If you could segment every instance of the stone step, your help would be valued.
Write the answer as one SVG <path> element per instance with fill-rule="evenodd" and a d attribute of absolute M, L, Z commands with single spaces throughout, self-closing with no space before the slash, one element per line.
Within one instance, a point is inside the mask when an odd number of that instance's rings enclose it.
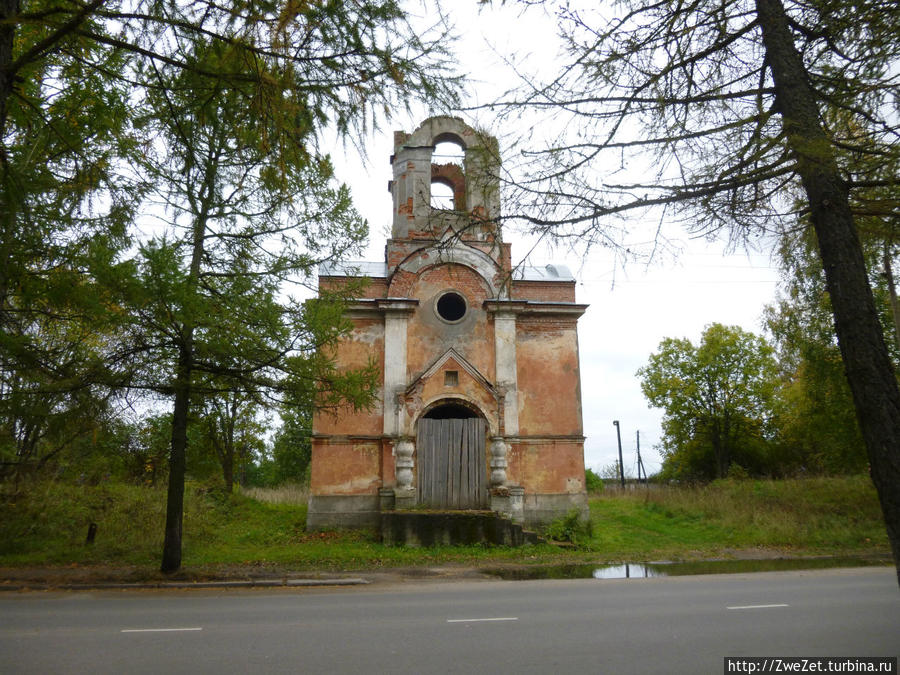
<path fill-rule="evenodd" d="M 515 546 L 538 543 L 543 540 L 535 533 L 523 530 L 522 526 L 492 511 L 445 511 L 423 510 L 399 510 L 381 512 L 381 533 L 383 544 L 415 547 L 441 545 L 466 545 L 486 543 L 494 545 Z"/>

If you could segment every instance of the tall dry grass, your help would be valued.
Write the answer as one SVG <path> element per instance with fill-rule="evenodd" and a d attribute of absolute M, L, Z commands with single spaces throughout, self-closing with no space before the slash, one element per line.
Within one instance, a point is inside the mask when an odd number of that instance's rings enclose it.
<path fill-rule="evenodd" d="M 247 497 L 258 501 L 275 504 L 288 504 L 303 505 L 307 504 L 309 497 L 309 489 L 307 485 L 299 484 L 285 484 L 274 488 L 262 488 L 256 487 L 240 489 L 241 494 Z"/>
<path fill-rule="evenodd" d="M 615 493 L 604 493 L 596 499 L 599 512 L 630 518 L 669 536 L 674 540 L 696 537 L 698 545 L 705 540 L 710 545 L 720 542 L 739 547 L 768 546 L 812 548 L 834 546 L 857 546 L 884 539 L 883 521 L 875 490 L 867 476 L 817 477 L 789 480 L 724 480 L 701 486 L 655 486 L 651 489 L 638 489 Z"/>

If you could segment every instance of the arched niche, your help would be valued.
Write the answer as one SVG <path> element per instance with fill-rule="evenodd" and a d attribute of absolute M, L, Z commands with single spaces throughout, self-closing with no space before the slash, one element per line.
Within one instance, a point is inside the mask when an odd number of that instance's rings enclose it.
<path fill-rule="evenodd" d="M 418 275 L 426 269 L 446 264 L 458 264 L 473 269 L 483 280 L 488 287 L 489 297 L 503 299 L 508 298 L 508 288 L 502 282 L 502 271 L 497 263 L 487 253 L 459 242 L 455 242 L 416 250 L 399 263 L 390 284 L 389 293 L 396 297 L 404 297 L 409 290 L 406 285 L 412 283 L 414 277 Z M 411 276 L 407 278 L 400 277 L 397 272 L 404 272 Z"/>
<path fill-rule="evenodd" d="M 442 399 L 432 404 L 420 417 L 420 419 L 461 419 L 484 418 L 484 416 L 478 407 L 474 404 L 464 399 L 453 398 L 451 399 Z"/>
<path fill-rule="evenodd" d="M 463 399 L 442 399 L 425 411 L 418 419 L 416 440 L 417 502 L 423 506 L 442 509 L 483 509 L 489 506 L 489 479 L 486 447 L 489 430 L 488 422 L 479 409 Z"/>

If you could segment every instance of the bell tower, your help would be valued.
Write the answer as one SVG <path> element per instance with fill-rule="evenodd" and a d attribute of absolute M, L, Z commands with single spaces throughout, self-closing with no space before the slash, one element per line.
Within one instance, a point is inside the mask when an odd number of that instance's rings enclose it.
<path fill-rule="evenodd" d="M 392 238 L 388 243 L 388 266 L 390 272 L 413 249 L 443 241 L 463 241 L 485 251 L 502 266 L 503 251 L 499 220 L 500 209 L 498 172 L 499 168 L 499 153 L 496 139 L 478 132 L 458 118 L 439 116 L 428 119 L 412 133 L 397 131 L 394 135 L 394 152 L 392 156 L 393 178 L 389 185 L 393 200 Z M 434 151 L 438 144 L 448 142 L 459 146 L 463 154 L 462 163 L 434 163 Z M 451 208 L 438 208 L 433 205 L 431 187 L 436 184 L 446 185 L 452 192 Z"/>

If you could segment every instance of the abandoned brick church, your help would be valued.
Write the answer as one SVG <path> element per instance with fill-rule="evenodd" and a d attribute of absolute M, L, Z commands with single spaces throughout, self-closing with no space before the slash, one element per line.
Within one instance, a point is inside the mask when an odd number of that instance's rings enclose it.
<path fill-rule="evenodd" d="M 510 247 L 500 233 L 496 142 L 451 116 L 427 119 L 413 133 L 395 132 L 393 163 L 393 223 L 384 261 L 323 266 L 319 275 L 320 288 L 332 288 L 360 275 L 370 280 L 363 295 L 349 306 L 354 329 L 337 350 L 338 363 L 348 367 L 364 366 L 372 357 L 381 366 L 382 386 L 377 404 L 369 411 L 316 415 L 313 426 L 311 480 L 308 528 L 377 526 L 381 511 L 417 508 L 494 510 L 527 525 L 543 524 L 576 508 L 586 517 L 586 501 L 577 322 L 587 306 L 575 303 L 575 280 L 566 268 L 557 265 L 512 268 Z M 462 164 L 432 164 L 435 145 L 452 141 L 463 150 Z M 453 188 L 451 209 L 432 208 L 431 189 L 436 182 Z"/>

